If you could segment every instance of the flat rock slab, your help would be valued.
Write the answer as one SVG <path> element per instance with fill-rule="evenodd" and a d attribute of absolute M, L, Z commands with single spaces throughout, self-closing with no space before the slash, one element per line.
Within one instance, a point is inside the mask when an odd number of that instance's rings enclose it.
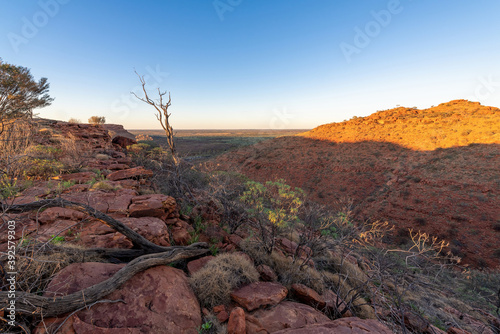
<path fill-rule="evenodd" d="M 354 317 L 343 318 L 318 324 L 305 325 L 304 327 L 292 329 L 285 329 L 272 333 L 279 334 L 329 334 L 333 333 L 338 334 L 393 334 L 393 332 L 386 326 L 375 320 L 365 320 Z"/>
<path fill-rule="evenodd" d="M 152 194 L 146 195 L 136 196 L 132 198 L 132 203 L 129 208 L 129 215 L 132 217 L 142 217 L 147 216 L 167 218 L 170 214 L 174 213 L 177 209 L 177 205 L 175 200 L 173 197 L 160 194 Z"/>
<path fill-rule="evenodd" d="M 117 191 L 109 193 L 108 192 L 100 191 L 85 192 L 77 193 L 63 194 L 61 198 L 71 201 L 88 205 L 99 211 L 106 213 L 117 213 L 126 214 L 133 197 L 136 195 L 136 191 L 129 189 L 121 189 Z"/>
<path fill-rule="evenodd" d="M 153 176 L 153 172 L 144 168 L 142 166 L 118 171 L 110 173 L 107 177 L 108 180 L 114 181 L 133 178 L 146 177 L 151 177 Z"/>
<path fill-rule="evenodd" d="M 166 266 L 157 266 L 135 275 L 120 288 L 104 298 L 111 300 L 122 299 L 126 303 L 102 303 L 94 305 L 90 309 L 80 311 L 71 317 L 70 322 L 71 326 L 67 326 L 59 333 L 66 334 L 75 333 L 79 334 L 92 333 L 198 333 L 197 328 L 201 327 L 201 312 L 199 304 L 187 281 L 185 274 L 180 270 Z M 98 283 L 114 275 L 123 265 L 87 262 L 70 265 L 59 272 L 49 285 L 45 296 L 51 297 L 69 294 Z M 46 324 L 52 330 L 58 326 L 66 317 L 47 319 Z M 41 324 L 37 330 L 37 334 L 46 333 Z"/>
<path fill-rule="evenodd" d="M 270 282 L 255 282 L 241 288 L 231 293 L 231 298 L 240 305 L 244 307 L 246 310 L 251 311 L 264 306 L 275 305 L 281 302 L 287 295 L 288 291 L 285 287 L 278 283 Z"/>
<path fill-rule="evenodd" d="M 285 301 L 272 308 L 268 309 L 260 309 L 252 313 L 246 315 L 246 322 L 247 334 L 254 334 L 273 333 L 288 328 L 293 329 L 305 327 L 307 325 L 332 321 L 322 313 L 307 305 L 299 303 Z"/>
<path fill-rule="evenodd" d="M 294 296 L 301 302 L 308 305 L 321 310 L 325 309 L 326 303 L 323 297 L 319 295 L 316 291 L 302 284 L 293 284 L 291 288 Z"/>

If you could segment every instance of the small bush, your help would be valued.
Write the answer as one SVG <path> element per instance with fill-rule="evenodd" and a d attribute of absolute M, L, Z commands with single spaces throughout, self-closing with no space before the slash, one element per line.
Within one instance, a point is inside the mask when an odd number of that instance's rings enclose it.
<path fill-rule="evenodd" d="M 68 123 L 74 124 L 78 124 L 82 123 L 81 120 L 74 118 L 70 118 L 68 121 Z"/>
<path fill-rule="evenodd" d="M 138 142 L 143 141 L 153 141 L 153 138 L 150 136 L 146 134 L 140 134 L 135 136 L 135 140 Z"/>
<path fill-rule="evenodd" d="M 91 187 L 92 190 L 96 190 L 113 191 L 118 189 L 120 188 L 113 185 L 108 182 L 103 180 L 104 181 L 99 181 L 93 184 Z"/>
<path fill-rule="evenodd" d="M 62 172 L 64 168 L 64 164 L 60 162 L 55 160 L 43 159 L 33 159 L 32 164 L 26 173 L 29 176 L 40 177 L 44 178 L 58 175 Z"/>
<path fill-rule="evenodd" d="M 245 240 L 240 245 L 245 252 L 249 254 L 251 258 L 253 258 L 257 265 L 264 264 L 272 268 L 278 276 L 278 281 L 289 289 L 292 284 L 300 283 L 309 287 L 322 294 L 324 287 L 324 283 L 320 273 L 312 268 L 302 265 L 298 262 L 294 262 L 292 259 L 274 251 L 269 255 L 258 243 Z"/>
<path fill-rule="evenodd" d="M 93 116 L 89 118 L 88 121 L 91 124 L 98 125 L 105 124 L 106 120 L 104 116 Z"/>
<path fill-rule="evenodd" d="M 203 306 L 209 308 L 222 304 L 228 304 L 230 301 L 230 292 L 242 285 L 259 280 L 259 274 L 251 262 L 242 255 L 234 254 L 223 254 L 218 256 L 207 264 L 205 267 L 193 274 L 190 280 L 190 283 Z"/>

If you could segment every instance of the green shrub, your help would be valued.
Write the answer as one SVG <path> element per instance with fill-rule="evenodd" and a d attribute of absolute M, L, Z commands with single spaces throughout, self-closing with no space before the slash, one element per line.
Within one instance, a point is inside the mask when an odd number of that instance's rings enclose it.
<path fill-rule="evenodd" d="M 288 228 L 293 228 L 298 221 L 299 208 L 303 205 L 304 195 L 304 191 L 298 187 L 293 189 L 282 180 L 279 180 L 275 182 L 269 181 L 264 184 L 258 182 L 250 181 L 246 183 L 246 189 L 240 199 L 240 200 L 249 206 L 248 213 L 258 221 L 260 232 L 259 239 L 267 253 L 271 254 L 274 248 L 275 238 L 278 234 Z"/>
<path fill-rule="evenodd" d="M 242 255 L 226 253 L 218 256 L 194 274 L 190 279 L 190 283 L 203 306 L 209 308 L 222 304 L 228 304 L 230 301 L 230 293 L 241 285 L 257 281 L 259 278 L 259 274 L 252 263 Z"/>

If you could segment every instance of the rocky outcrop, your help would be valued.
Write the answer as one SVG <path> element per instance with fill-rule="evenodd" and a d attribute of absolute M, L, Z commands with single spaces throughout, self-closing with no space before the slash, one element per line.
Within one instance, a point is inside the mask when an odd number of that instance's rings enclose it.
<path fill-rule="evenodd" d="M 132 139 L 118 135 L 112 139 L 112 143 L 117 145 L 123 148 L 128 148 L 126 147 L 137 143 L 134 139 Z"/>
<path fill-rule="evenodd" d="M 142 217 L 146 216 L 157 217 L 161 217 L 165 219 L 171 218 L 175 218 L 177 210 L 178 210 L 175 199 L 173 197 L 160 194 L 152 194 L 150 195 L 143 195 L 132 198 L 132 203 L 129 208 L 129 215 L 132 217 Z"/>
<path fill-rule="evenodd" d="M 120 288 L 109 295 L 104 299 L 117 302 L 106 302 L 94 305 L 71 316 L 71 325 L 66 327 L 61 333 L 65 334 L 74 333 L 80 334 L 87 333 L 198 333 L 197 328 L 201 327 L 201 311 L 197 300 L 190 288 L 185 275 L 182 271 L 168 266 L 157 266 L 149 269 L 136 275 Z M 61 271 L 52 281 L 47 289 L 46 296 L 59 296 L 72 293 L 98 283 L 110 277 L 124 266 L 105 263 L 83 263 L 70 265 Z M 64 317 L 57 319 L 52 319 L 46 322 L 51 324 L 49 329 L 54 329 L 61 323 Z M 39 325 L 36 334 L 46 333 L 42 325 Z"/>
<path fill-rule="evenodd" d="M 250 314 L 246 314 L 246 325 L 248 334 L 259 333 L 271 333 L 288 328 L 294 329 L 303 327 L 310 324 L 323 323 L 330 321 L 328 317 L 311 307 L 303 304 L 287 301 L 283 301 L 274 307 L 269 309 L 260 309 Z"/>
<path fill-rule="evenodd" d="M 394 334 L 391 330 L 381 323 L 375 320 L 365 320 L 353 317 L 349 318 L 344 318 L 317 324 L 310 324 L 300 328 L 290 329 L 286 329 L 274 332 L 272 333 L 281 334 L 329 334 L 333 333 L 338 334 Z"/>
<path fill-rule="evenodd" d="M 281 302 L 287 295 L 288 291 L 285 287 L 278 283 L 268 282 L 255 282 L 241 288 L 231 293 L 231 298 L 240 305 L 249 311 L 265 306 L 275 305 Z"/>
<path fill-rule="evenodd" d="M 313 307 L 317 309 L 323 310 L 326 305 L 324 298 L 317 293 L 317 292 L 310 288 L 302 284 L 293 284 L 291 288 L 292 293 L 297 300 L 305 304 Z"/>
<path fill-rule="evenodd" d="M 107 177 L 108 180 L 114 181 L 135 178 L 146 178 L 151 177 L 153 176 L 153 172 L 144 168 L 144 167 L 140 166 L 138 167 L 130 168 L 128 169 L 120 170 L 110 173 Z"/>

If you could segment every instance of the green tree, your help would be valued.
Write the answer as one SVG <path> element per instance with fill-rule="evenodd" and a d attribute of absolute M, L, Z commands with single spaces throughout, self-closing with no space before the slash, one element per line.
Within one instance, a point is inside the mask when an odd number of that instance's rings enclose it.
<path fill-rule="evenodd" d="M 32 117 L 33 113 L 33 109 L 44 107 L 50 105 L 53 100 L 48 94 L 49 84 L 46 78 L 42 78 L 37 82 L 28 68 L 14 65 L 3 62 L 0 57 L 0 121 L 27 116 Z"/>

